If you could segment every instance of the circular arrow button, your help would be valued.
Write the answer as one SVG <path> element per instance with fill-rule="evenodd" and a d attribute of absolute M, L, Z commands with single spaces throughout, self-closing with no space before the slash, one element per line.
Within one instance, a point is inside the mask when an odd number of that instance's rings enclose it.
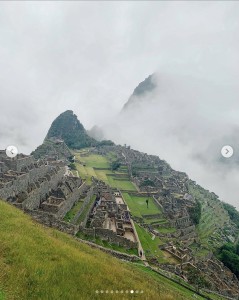
<path fill-rule="evenodd" d="M 226 158 L 230 158 L 233 154 L 233 152 L 234 152 L 232 147 L 228 145 L 224 146 L 223 146 L 221 150 L 221 152 L 222 156 Z"/>
<path fill-rule="evenodd" d="M 18 151 L 17 147 L 13 146 L 8 146 L 6 149 L 6 155 L 11 158 L 16 157 L 18 153 Z"/>

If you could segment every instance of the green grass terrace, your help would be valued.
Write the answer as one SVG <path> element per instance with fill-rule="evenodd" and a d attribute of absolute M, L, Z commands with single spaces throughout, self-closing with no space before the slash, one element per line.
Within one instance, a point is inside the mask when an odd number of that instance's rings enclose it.
<path fill-rule="evenodd" d="M 91 182 L 91 177 L 93 176 L 103 181 L 107 184 L 114 188 L 117 188 L 121 190 L 130 191 L 137 191 L 136 187 L 129 179 L 127 167 L 122 167 L 117 171 L 112 171 L 110 165 L 111 159 L 112 161 L 113 154 L 108 154 L 110 155 L 106 157 L 101 155 L 94 154 L 90 154 L 85 157 L 86 151 L 81 151 L 75 152 L 76 160 L 76 167 L 79 175 L 89 183 Z M 121 175 L 118 178 L 117 175 Z"/>

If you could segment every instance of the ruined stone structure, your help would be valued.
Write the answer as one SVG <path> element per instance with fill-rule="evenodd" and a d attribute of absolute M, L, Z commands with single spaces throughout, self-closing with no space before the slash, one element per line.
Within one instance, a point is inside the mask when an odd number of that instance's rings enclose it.
<path fill-rule="evenodd" d="M 32 154 L 36 160 L 43 157 L 47 159 L 47 161 L 51 161 L 60 160 L 67 161 L 65 160 L 73 158 L 70 150 L 63 140 L 62 139 L 51 137 L 53 138 L 45 139 L 42 145 L 38 146 L 36 150 L 32 152 Z"/>
<path fill-rule="evenodd" d="M 162 247 L 160 248 L 168 252 L 174 257 L 181 263 L 189 262 L 192 261 L 192 250 L 189 248 L 183 247 L 179 247 L 175 246 L 172 242 L 167 245 L 160 246 Z"/>
<path fill-rule="evenodd" d="M 226 267 L 210 253 L 199 260 L 199 259 L 194 257 L 193 252 L 190 248 L 186 247 L 182 247 L 176 246 L 171 242 L 160 247 L 161 249 L 166 251 L 176 258 L 179 263 L 171 268 L 171 272 L 173 272 L 187 280 L 188 275 L 188 271 L 192 268 L 201 272 L 206 279 L 209 283 L 212 290 L 217 291 L 226 296 L 233 297 L 237 298 L 238 294 L 239 281 L 235 275 Z"/>
<path fill-rule="evenodd" d="M 161 250 L 162 249 L 168 252 L 176 258 L 180 263 L 179 265 L 175 265 L 175 273 L 183 277 L 187 278 L 189 269 L 192 268 L 196 269 L 201 272 L 210 284 L 212 290 L 217 291 L 226 296 L 233 297 L 237 298 L 238 294 L 239 281 L 235 275 L 226 267 L 218 260 L 211 253 L 199 260 L 193 256 L 193 251 L 189 248 L 185 248 L 177 247 L 171 243 L 161 246 Z"/>
<path fill-rule="evenodd" d="M 20 208 L 31 210 L 41 209 L 55 215 L 61 219 L 79 198 L 84 188 L 84 183 L 79 177 L 70 177 L 65 175 L 66 171 L 66 166 L 62 162 L 42 160 L 35 160 L 32 156 L 28 156 L 21 154 L 14 158 L 8 158 L 5 153 L 5 151 L 0 151 L 0 198 L 9 202 L 10 202 Z"/>
<path fill-rule="evenodd" d="M 94 234 L 98 236 L 111 242 L 116 243 L 129 248 L 137 248 L 137 234 L 134 229 L 130 215 L 129 210 L 122 197 L 120 191 L 112 191 L 111 188 L 101 181 L 97 181 L 97 197 L 90 215 L 90 228 L 94 228 Z"/>
<path fill-rule="evenodd" d="M 188 209 L 193 207 L 195 204 L 195 200 L 189 193 L 187 187 L 188 176 L 184 173 L 175 171 L 164 161 L 158 157 L 130 149 L 129 147 L 117 146 L 104 146 L 97 150 L 100 155 L 107 155 L 108 152 L 113 151 L 122 165 L 127 165 L 129 171 L 129 175 L 132 181 L 137 185 L 140 192 L 153 196 L 154 202 L 160 209 L 168 220 L 168 227 L 174 227 L 178 230 L 176 236 L 185 241 L 185 244 L 191 244 L 196 236 L 195 227 L 190 218 L 188 211 Z"/>
<path fill-rule="evenodd" d="M 86 213 L 85 221 L 81 225 L 81 229 L 85 228 L 89 216 L 91 220 L 91 225 L 89 229 L 94 230 L 94 234 L 112 242 L 128 248 L 133 248 L 137 247 L 137 242 L 129 211 L 119 192 L 114 192 L 102 182 L 95 182 L 90 188 L 78 177 L 68 176 L 67 167 L 63 160 L 54 160 L 53 158 L 36 160 L 33 156 L 29 156 L 21 154 L 14 158 L 8 158 L 4 151 L 0 151 L 0 198 L 7 201 L 31 214 L 37 220 L 49 226 L 57 227 L 61 230 L 75 235 L 79 226 L 73 225 L 80 215 L 86 208 L 94 193 L 98 195 L 97 201 L 93 202 Z M 83 203 L 79 211 L 70 225 L 62 221 L 63 218 L 66 214 L 81 198 Z"/>
<path fill-rule="evenodd" d="M 66 161 L 54 155 L 54 149 L 53 152 L 44 159 L 35 159 L 31 156 L 20 154 L 15 158 L 11 159 L 6 156 L 5 151 L 0 151 L 0 198 L 9 202 L 18 207 L 23 209 L 38 221 L 46 225 L 51 226 L 68 233 L 74 235 L 80 230 L 85 234 L 128 248 L 138 248 L 138 238 L 130 212 L 119 190 L 113 190 L 103 182 L 93 178 L 93 183 L 90 187 L 78 177 L 73 177 L 66 166 Z M 203 259 L 197 260 L 190 249 L 190 245 L 197 240 L 196 231 L 189 214 L 189 209 L 194 207 L 196 201 L 189 192 L 187 186 L 188 178 L 185 173 L 175 171 L 164 161 L 155 156 L 132 150 L 128 147 L 116 146 L 106 146 L 98 148 L 93 148 L 89 151 L 105 155 L 113 150 L 121 164 L 128 167 L 129 177 L 138 187 L 136 195 L 151 196 L 160 213 L 145 215 L 140 219 L 133 218 L 150 233 L 161 238 L 166 244 L 161 247 L 166 251 L 180 263 L 170 266 L 170 270 L 183 278 L 187 275 L 187 267 L 194 267 L 206 274 L 214 290 L 223 291 L 225 295 L 232 296 L 237 295 L 239 283 L 237 279 L 226 267 L 211 256 L 207 256 Z M 83 203 L 70 223 L 63 222 L 63 218 L 70 209 L 81 200 Z M 150 219 L 160 219 L 165 218 L 164 224 L 151 224 Z M 168 232 L 160 231 L 161 226 L 163 229 L 172 227 L 176 231 Z M 54 141 L 60 148 L 64 147 L 61 141 Z M 78 219 L 83 214 L 85 220 L 79 223 Z M 147 220 L 147 224 L 141 224 L 142 220 Z M 120 179 L 121 174 L 113 174 Z M 83 155 L 89 155 L 88 151 Z"/>
<path fill-rule="evenodd" d="M 224 266 L 222 262 L 221 262 L 212 256 L 211 258 L 196 262 L 195 264 L 197 268 L 205 274 L 208 280 L 211 284 L 211 289 L 218 291 L 220 291 L 223 295 L 231 297 L 238 297 L 238 293 L 239 281 L 236 276 L 236 275 L 231 272 L 226 266 Z"/>

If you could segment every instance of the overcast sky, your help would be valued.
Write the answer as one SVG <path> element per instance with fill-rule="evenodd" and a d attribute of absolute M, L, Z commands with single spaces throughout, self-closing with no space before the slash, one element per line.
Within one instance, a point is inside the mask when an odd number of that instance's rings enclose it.
<path fill-rule="evenodd" d="M 229 135 L 237 136 L 239 108 L 238 94 L 239 56 L 239 3 L 227 1 L 137 2 L 54 2 L 6 2 L 0 1 L 0 148 L 5 149 L 8 144 L 16 144 L 21 152 L 29 153 L 42 142 L 53 119 L 62 112 L 72 108 L 87 129 L 96 124 L 110 130 L 107 134 L 117 142 L 127 142 L 141 150 L 150 152 L 168 160 L 171 165 L 179 170 L 187 171 L 191 177 L 208 188 L 212 189 L 225 200 L 238 206 L 236 192 L 239 181 L 238 171 L 234 168 L 231 173 L 220 166 L 219 173 L 211 155 L 204 155 L 211 148 L 220 147 Z M 116 117 L 138 83 L 154 72 L 158 73 L 159 88 L 153 98 L 153 105 L 149 105 L 141 111 L 144 120 L 140 120 L 140 112 L 136 117 L 131 115 L 125 120 Z M 144 133 L 145 128 L 154 134 Z M 131 117 L 134 123 L 127 123 Z"/>

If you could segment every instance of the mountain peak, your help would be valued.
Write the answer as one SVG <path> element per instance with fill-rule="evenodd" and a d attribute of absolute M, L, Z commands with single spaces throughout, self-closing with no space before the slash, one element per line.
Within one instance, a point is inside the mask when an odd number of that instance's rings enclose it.
<path fill-rule="evenodd" d="M 80 122 L 77 117 L 72 110 L 66 110 L 66 111 L 62 113 L 53 121 L 45 139 L 46 140 L 53 138 L 61 139 L 65 142 L 67 146 L 71 148 L 78 149 L 84 147 L 88 147 L 94 145 L 96 141 L 93 138 L 89 137 L 84 127 Z"/>
<path fill-rule="evenodd" d="M 125 104 L 123 108 L 123 110 L 124 110 L 130 107 L 131 105 L 136 103 L 136 98 L 143 96 L 147 93 L 153 91 L 156 87 L 157 86 L 155 82 L 154 78 L 156 74 L 154 73 L 150 75 L 141 82 L 138 85 L 134 90 L 133 93 Z"/>
<path fill-rule="evenodd" d="M 134 89 L 133 95 L 138 96 L 140 96 L 146 93 L 147 92 L 149 92 L 153 90 L 156 86 L 155 82 L 154 82 L 153 78 L 155 74 L 152 74 L 148 76 L 144 81 L 140 82 L 138 86 Z"/>

